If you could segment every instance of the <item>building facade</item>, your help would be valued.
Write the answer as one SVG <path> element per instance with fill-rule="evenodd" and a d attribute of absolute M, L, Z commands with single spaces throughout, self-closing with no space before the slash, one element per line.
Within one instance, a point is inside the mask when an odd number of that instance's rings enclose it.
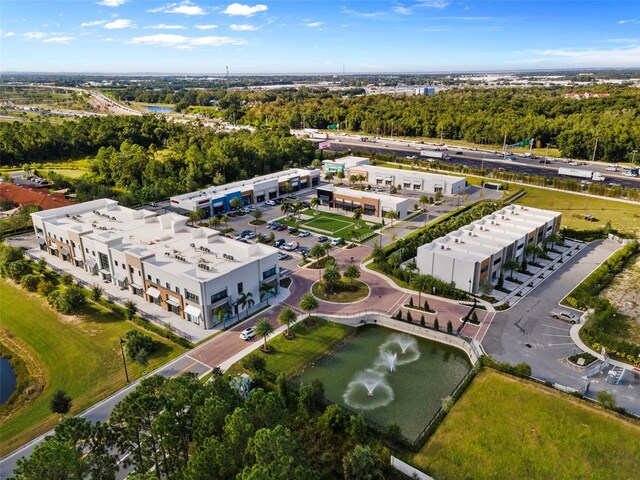
<path fill-rule="evenodd" d="M 175 196 L 170 199 L 171 205 L 188 211 L 204 210 L 209 215 L 231 211 L 231 202 L 235 197 L 239 200 L 241 205 L 248 205 L 263 202 L 290 193 L 318 186 L 320 173 L 317 169 L 291 169 L 247 180 L 240 181 L 218 186 L 213 186 L 203 190 Z"/>
<path fill-rule="evenodd" d="M 188 218 L 172 213 L 160 215 L 148 210 L 134 210 L 121 206 L 114 200 L 103 199 L 31 214 L 39 248 L 49 254 L 69 263 L 69 270 L 76 268 L 85 270 L 95 276 L 97 281 L 110 282 L 188 321 L 207 329 L 261 301 L 262 284 L 272 285 L 275 292 L 279 280 L 278 249 L 261 244 L 245 244 L 220 235 L 217 230 L 202 227 L 194 228 L 187 225 Z"/>
<path fill-rule="evenodd" d="M 317 189 L 317 196 L 321 204 L 346 211 L 351 212 L 358 208 L 361 209 L 363 214 L 379 217 L 384 217 L 388 211 L 396 212 L 398 220 L 406 218 L 409 208 L 409 200 L 398 196 L 385 195 L 372 192 L 338 187 L 331 185 L 325 185 Z"/>
<path fill-rule="evenodd" d="M 507 261 L 513 259 L 520 262 L 525 258 L 527 245 L 537 242 L 542 243 L 550 234 L 559 230 L 561 221 L 561 213 L 516 205 L 511 205 L 418 248 L 416 260 L 417 267 L 420 273 L 431 275 L 445 282 L 454 282 L 457 288 L 473 293 L 477 293 L 481 284 L 488 280 L 495 283 L 504 271 L 504 266 Z"/>

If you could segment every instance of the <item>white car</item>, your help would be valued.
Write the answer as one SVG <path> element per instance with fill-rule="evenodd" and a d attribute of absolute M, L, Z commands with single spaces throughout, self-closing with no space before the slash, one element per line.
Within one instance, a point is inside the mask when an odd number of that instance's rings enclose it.
<path fill-rule="evenodd" d="M 265 205 L 271 206 L 275 206 L 276 205 L 275 201 L 271 200 L 267 200 L 266 202 L 265 200 Z"/>
<path fill-rule="evenodd" d="M 331 245 L 335 247 L 336 247 L 342 244 L 343 243 L 343 239 L 341 238 L 335 238 L 331 240 Z"/>
<path fill-rule="evenodd" d="M 579 323 L 580 319 L 577 315 L 569 312 L 559 310 L 555 310 L 549 313 L 552 318 L 553 318 L 574 324 Z"/>
<path fill-rule="evenodd" d="M 284 250 L 288 251 L 292 251 L 296 250 L 299 246 L 299 243 L 295 241 L 293 241 L 283 245 L 281 248 Z"/>
<path fill-rule="evenodd" d="M 304 230 L 300 230 L 298 236 L 301 237 L 307 237 L 311 235 L 312 234 L 308 231 Z"/>
<path fill-rule="evenodd" d="M 255 336 L 255 332 L 253 327 L 249 327 L 245 329 L 240 333 L 240 338 L 246 341 L 247 341 L 254 337 Z"/>

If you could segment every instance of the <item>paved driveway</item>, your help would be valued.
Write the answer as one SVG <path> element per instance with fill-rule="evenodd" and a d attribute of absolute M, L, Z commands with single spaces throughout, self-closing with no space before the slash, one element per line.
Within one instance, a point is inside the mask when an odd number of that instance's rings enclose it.
<path fill-rule="evenodd" d="M 514 364 L 525 362 L 531 366 L 533 376 L 542 380 L 556 382 L 574 388 L 582 388 L 591 380 L 590 395 L 594 396 L 597 391 L 604 388 L 616 394 L 619 405 L 640 414 L 640 376 L 636 373 L 626 372 L 624 385 L 616 386 L 605 384 L 603 376 L 587 379 L 584 372 L 563 362 L 566 357 L 580 352 L 569 337 L 570 324 L 550 317 L 549 312 L 555 308 L 570 310 L 565 307 L 558 307 L 559 301 L 565 296 L 593 270 L 621 246 L 617 243 L 609 241 L 599 241 L 586 245 L 555 273 L 513 307 L 505 311 L 496 314 L 482 342 L 485 351 L 497 360 Z"/>

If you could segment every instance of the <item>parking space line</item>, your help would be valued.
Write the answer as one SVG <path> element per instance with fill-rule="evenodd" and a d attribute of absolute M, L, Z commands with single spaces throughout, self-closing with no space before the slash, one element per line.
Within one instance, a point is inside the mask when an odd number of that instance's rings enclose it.
<path fill-rule="evenodd" d="M 564 328 L 552 325 L 542 324 L 540 325 L 550 328 L 559 329 L 564 331 L 569 332 L 570 328 Z"/>
<path fill-rule="evenodd" d="M 568 342 L 570 343 L 551 344 L 546 345 L 549 346 L 564 346 L 571 345 L 575 346 L 576 345 L 572 342 Z"/>
<path fill-rule="evenodd" d="M 541 334 L 541 336 L 545 336 L 562 337 L 566 337 L 570 338 L 571 337 L 567 334 L 563 335 L 559 334 Z"/>

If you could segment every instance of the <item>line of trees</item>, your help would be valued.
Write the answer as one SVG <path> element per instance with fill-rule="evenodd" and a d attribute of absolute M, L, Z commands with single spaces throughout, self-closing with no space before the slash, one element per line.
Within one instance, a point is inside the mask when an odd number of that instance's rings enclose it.
<path fill-rule="evenodd" d="M 305 480 L 326 479 L 397 478 L 389 466 L 389 450 L 370 434 L 362 415 L 349 415 L 336 405 L 325 407 L 323 386 L 318 380 L 296 387 L 281 375 L 272 389 L 238 384 L 238 378 L 231 381 L 217 370 L 208 383 L 201 384 L 195 375 L 187 374 L 171 379 L 155 376 L 144 379 L 136 389 L 114 407 L 108 423 L 91 423 L 81 418 L 67 417 L 56 427 L 55 432 L 36 447 L 30 457 L 19 460 L 14 476 L 16 480 L 40 478 L 86 478 L 115 479 L 119 464 L 133 469 L 132 479 L 178 478 L 186 480 L 224 479 L 255 480 L 280 480 L 285 478 Z"/>

